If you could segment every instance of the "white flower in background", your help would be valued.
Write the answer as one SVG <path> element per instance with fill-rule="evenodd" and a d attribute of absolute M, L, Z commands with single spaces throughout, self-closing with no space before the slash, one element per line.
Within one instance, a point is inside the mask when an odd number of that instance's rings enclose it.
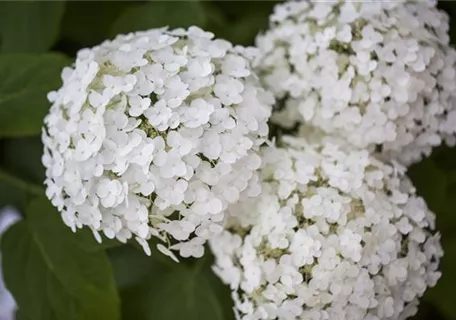
<path fill-rule="evenodd" d="M 213 39 L 213 35 L 196 27 L 169 31 L 165 28 L 119 36 L 96 47 L 79 51 L 74 67 L 62 71 L 63 86 L 48 96 L 53 105 L 46 118 L 42 138 L 45 146 L 43 162 L 46 168 L 47 195 L 59 210 L 65 223 L 74 230 L 88 225 L 100 241 L 99 231 L 124 243 L 133 236 L 150 255 L 147 240 L 154 236 L 164 241 L 159 250 L 174 257 L 170 250 L 179 250 L 183 256 L 202 256 L 204 240 L 221 231 L 219 224 L 228 205 L 240 199 L 258 195 L 260 190 L 256 171 L 262 162 L 256 152 L 268 133 L 267 120 L 270 115 L 273 98 L 260 87 L 242 48 L 235 48 L 227 41 Z"/>
<path fill-rule="evenodd" d="M 283 148 L 271 147 L 264 148 L 261 175 L 264 190 L 259 198 L 240 202 L 231 207 L 224 232 L 209 241 L 215 257 L 214 272 L 231 287 L 238 319 L 249 320 L 271 319 L 290 320 L 300 319 L 317 320 L 394 320 L 405 319 L 417 312 L 418 300 L 428 287 L 435 285 L 441 274 L 437 270 L 442 252 L 439 235 L 434 233 L 434 216 L 428 209 L 423 199 L 417 196 L 414 188 L 404 174 L 404 167 L 396 164 L 387 165 L 370 156 L 367 151 L 358 151 L 329 138 L 318 144 L 310 144 L 298 139 L 285 137 Z"/>
<path fill-rule="evenodd" d="M 318 128 L 329 134 L 340 135 L 359 148 L 381 149 L 385 156 L 396 158 L 406 165 L 419 161 L 425 155 L 429 155 L 433 147 L 441 144 L 443 140 L 452 145 L 455 141 L 456 123 L 456 51 L 449 46 L 449 20 L 447 15 L 436 8 L 436 1 L 292 1 L 277 5 L 271 17 L 269 30 L 257 38 L 257 45 L 262 53 L 255 66 L 260 77 L 277 98 L 276 110 L 273 114 L 272 122 L 286 129 L 302 124 Z"/>

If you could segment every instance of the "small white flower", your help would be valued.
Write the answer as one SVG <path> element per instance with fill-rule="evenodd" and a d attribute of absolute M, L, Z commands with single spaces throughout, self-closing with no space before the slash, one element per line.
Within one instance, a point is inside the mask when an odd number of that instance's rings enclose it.
<path fill-rule="evenodd" d="M 215 81 L 214 91 L 215 95 L 219 98 L 222 103 L 226 105 L 238 104 L 242 102 L 242 98 L 241 94 L 244 89 L 242 82 L 236 79 L 226 75 L 217 75 Z"/>

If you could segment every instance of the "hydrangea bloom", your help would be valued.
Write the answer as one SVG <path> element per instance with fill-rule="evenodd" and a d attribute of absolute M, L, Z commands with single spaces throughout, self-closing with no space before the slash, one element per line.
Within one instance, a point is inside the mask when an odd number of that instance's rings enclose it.
<path fill-rule="evenodd" d="M 268 133 L 267 121 L 271 112 L 273 97 L 261 88 L 250 67 L 249 50 L 234 47 L 227 41 L 213 39 L 213 35 L 196 27 L 169 31 L 165 28 L 119 36 L 94 48 L 81 50 L 73 67 L 62 71 L 63 87 L 47 96 L 53 104 L 46 118 L 42 137 L 45 147 L 43 161 L 46 168 L 47 195 L 61 212 L 64 222 L 74 230 L 86 226 L 92 229 L 96 237 L 100 240 L 99 232 L 123 242 L 134 236 L 150 255 L 147 241 L 152 235 L 164 241 L 159 250 L 175 258 L 170 250 L 179 250 L 181 255 L 200 257 L 203 253 L 203 244 L 208 237 L 221 231 L 220 221 L 227 206 L 241 198 L 258 195 L 260 191 L 256 171 L 262 161 L 256 151 Z"/>
<path fill-rule="evenodd" d="M 428 286 L 433 286 L 440 277 L 437 267 L 442 253 L 439 234 L 433 234 L 434 216 L 428 209 L 423 199 L 415 195 L 415 190 L 404 174 L 404 167 L 397 164 L 387 165 L 370 156 L 367 151 L 355 151 L 334 140 L 327 140 L 314 145 L 287 138 L 287 148 L 265 148 L 261 176 L 264 181 L 263 192 L 259 198 L 241 202 L 233 206 L 224 232 L 209 241 L 216 260 L 214 270 L 222 280 L 231 286 L 239 319 L 248 320 L 270 319 L 293 320 L 297 319 L 316 320 L 356 320 L 405 319 L 416 312 L 419 298 Z"/>
<path fill-rule="evenodd" d="M 276 95 L 278 102 L 273 122 L 286 129 L 303 123 L 321 129 L 330 134 L 340 135 L 358 147 L 374 149 L 377 145 L 389 157 L 393 156 L 407 166 L 417 161 L 446 139 L 448 143 L 454 144 L 454 134 L 456 130 L 456 110 L 454 106 L 456 91 L 456 51 L 449 46 L 449 20 L 447 15 L 436 8 L 436 1 L 290 1 L 277 5 L 270 19 L 270 30 L 257 38 L 257 45 L 262 53 L 255 67 L 268 88 Z"/>

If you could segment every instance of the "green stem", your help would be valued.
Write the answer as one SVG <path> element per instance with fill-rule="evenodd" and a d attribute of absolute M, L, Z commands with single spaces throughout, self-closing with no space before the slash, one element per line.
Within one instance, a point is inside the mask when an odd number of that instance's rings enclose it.
<path fill-rule="evenodd" d="M 12 174 L 7 172 L 3 169 L 0 168 L 0 181 L 2 180 L 11 185 L 28 193 L 35 195 L 42 196 L 44 192 L 44 188 L 40 186 L 26 181 Z"/>

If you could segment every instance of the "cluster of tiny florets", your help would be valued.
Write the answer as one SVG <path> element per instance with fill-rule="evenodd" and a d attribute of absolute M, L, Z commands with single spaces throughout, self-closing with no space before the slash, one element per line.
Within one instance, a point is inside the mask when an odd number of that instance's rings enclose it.
<path fill-rule="evenodd" d="M 395 158 L 408 165 L 430 154 L 432 148 L 444 140 L 453 145 L 456 128 L 456 110 L 453 106 L 456 95 L 456 51 L 449 46 L 449 20 L 447 15 L 436 8 L 436 1 L 291 1 L 277 6 L 271 17 L 269 30 L 257 38 L 257 45 L 261 53 L 255 67 L 266 86 L 277 98 L 276 109 L 271 122 L 285 129 L 290 129 L 300 125 L 313 126 L 333 135 L 340 135 L 357 147 L 381 150 L 388 158 Z"/>
<path fill-rule="evenodd" d="M 61 212 L 64 222 L 74 230 L 86 226 L 92 229 L 96 237 L 100 239 L 100 232 L 106 236 L 124 242 L 133 237 L 150 253 L 147 240 L 156 236 L 164 242 L 157 249 L 174 257 L 170 250 L 179 250 L 181 257 L 202 256 L 204 243 L 210 236 L 221 232 L 224 208 L 240 199 L 256 196 L 261 192 L 256 171 L 262 163 L 257 151 L 268 134 L 267 121 L 271 112 L 272 96 L 263 90 L 251 70 L 247 50 L 235 48 L 225 40 L 214 40 L 212 34 L 195 27 L 187 29 L 158 29 L 119 36 L 96 47 L 79 51 L 74 67 L 63 69 L 63 88 L 49 94 L 52 107 L 45 119 L 43 138 L 45 149 L 43 160 L 46 170 L 47 195 Z"/>
<path fill-rule="evenodd" d="M 404 174 L 404 168 L 396 164 L 387 165 L 375 159 L 366 152 L 345 147 L 337 141 L 324 139 L 321 143 L 310 145 L 302 140 L 287 138 L 281 147 L 270 146 L 264 149 L 261 172 L 263 191 L 260 197 L 243 202 L 230 208 L 225 232 L 209 241 L 215 256 L 214 271 L 231 287 L 238 319 L 247 320 L 281 319 L 286 320 L 304 319 L 313 320 L 396 320 L 408 318 L 417 311 L 418 300 L 428 286 L 433 286 L 441 275 L 437 270 L 439 260 L 442 255 L 438 234 L 433 234 L 434 216 L 428 209 L 423 199 L 415 195 L 415 190 Z"/>

